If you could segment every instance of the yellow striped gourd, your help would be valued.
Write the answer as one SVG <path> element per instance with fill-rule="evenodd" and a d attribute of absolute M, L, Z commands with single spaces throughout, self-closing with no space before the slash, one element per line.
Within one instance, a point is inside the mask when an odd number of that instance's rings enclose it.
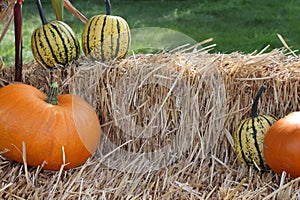
<path fill-rule="evenodd" d="M 263 152 L 264 144 L 264 138 L 267 131 L 271 125 L 277 121 L 276 117 L 272 115 L 258 115 L 257 108 L 259 98 L 266 87 L 262 86 L 255 97 L 253 103 L 251 113 L 251 117 L 246 119 L 242 120 L 236 129 L 233 136 L 234 138 L 235 151 L 236 151 L 238 158 L 240 162 L 245 164 L 248 166 L 255 166 L 261 169 L 268 169 L 264 156 Z"/>
<path fill-rule="evenodd" d="M 130 29 L 126 21 L 122 18 L 118 16 L 114 16 L 110 15 L 111 11 L 110 1 L 106 0 L 106 15 L 97 15 L 88 20 L 84 28 L 82 35 L 82 45 L 83 51 L 86 56 L 89 55 L 93 58 L 100 61 L 106 61 L 112 59 L 125 57 L 129 49 L 130 45 L 131 36 L 130 35 Z"/>
<path fill-rule="evenodd" d="M 46 66 L 51 68 L 58 64 L 64 66 L 75 59 L 79 58 L 80 52 L 80 46 L 79 42 L 70 26 L 65 23 L 61 21 L 53 21 L 49 23 L 46 21 L 41 5 L 40 0 L 37 0 L 37 4 L 43 24 L 43 26 L 37 28 L 33 33 L 31 37 L 31 44 L 32 52 L 36 60 Z"/>

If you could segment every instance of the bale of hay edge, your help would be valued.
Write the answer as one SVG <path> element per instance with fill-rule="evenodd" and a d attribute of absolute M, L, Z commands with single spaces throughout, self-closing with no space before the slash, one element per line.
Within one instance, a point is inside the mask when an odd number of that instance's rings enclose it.
<path fill-rule="evenodd" d="M 49 70 L 34 62 L 24 65 L 23 76 L 24 82 L 33 85 L 46 93 L 51 82 L 58 81 L 61 86 L 61 93 L 69 92 L 80 96 L 88 101 L 95 109 L 99 116 L 102 126 L 103 134 L 97 155 L 81 168 L 65 172 L 64 178 L 60 177 L 60 183 L 63 189 L 59 190 L 55 181 L 61 174 L 48 172 L 44 176 L 31 168 L 29 176 L 37 178 L 40 182 L 31 187 L 14 179 L 13 185 L 24 188 L 31 192 L 27 196 L 13 190 L 5 194 L 5 188 L 12 178 L 4 175 L 2 185 L 2 197 L 8 197 L 10 193 L 24 198 L 34 196 L 36 187 L 40 192 L 39 197 L 58 197 L 73 198 L 79 195 L 88 198 L 90 193 L 94 197 L 105 191 L 106 198 L 117 197 L 121 199 L 129 197 L 145 198 L 149 197 L 170 199 L 175 198 L 198 199 L 202 197 L 217 199 L 229 197 L 236 199 L 248 199 L 268 197 L 294 198 L 300 183 L 272 173 L 264 173 L 243 167 L 237 162 L 233 147 L 232 133 L 238 123 L 244 118 L 249 116 L 253 97 L 262 84 L 267 88 L 260 101 L 259 112 L 265 114 L 271 113 L 278 117 L 282 117 L 292 111 L 299 110 L 300 58 L 285 55 L 283 50 L 276 49 L 271 52 L 256 55 L 236 53 L 226 54 L 212 54 L 200 51 L 185 53 L 166 53 L 132 56 L 125 59 L 104 64 L 91 61 L 84 58 L 64 69 Z M 1 86 L 13 81 L 14 68 L 2 68 L 0 78 Z M 10 164 L 2 159 L 2 172 L 16 173 L 16 165 Z M 55 188 L 47 187 L 46 181 L 52 182 Z M 138 156 L 142 156 L 144 163 L 137 161 Z M 88 181 L 80 183 L 80 178 Z"/>

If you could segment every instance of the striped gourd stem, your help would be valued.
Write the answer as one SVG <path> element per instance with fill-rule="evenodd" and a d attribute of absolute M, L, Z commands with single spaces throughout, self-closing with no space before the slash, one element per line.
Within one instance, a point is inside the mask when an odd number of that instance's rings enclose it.
<path fill-rule="evenodd" d="M 43 10 L 42 5 L 40 0 L 36 0 L 36 4 L 38 8 L 39 14 L 43 25 L 48 24 L 47 19 L 46 21 L 45 15 Z"/>
<path fill-rule="evenodd" d="M 251 111 L 251 117 L 252 119 L 257 117 L 258 115 L 258 108 L 257 110 L 258 105 L 258 101 L 260 97 L 265 90 L 266 88 L 263 86 L 261 86 L 260 90 L 259 90 L 254 99 Z"/>
<path fill-rule="evenodd" d="M 111 5 L 110 0 L 107 0 L 105 1 L 106 5 L 106 15 L 111 15 Z"/>

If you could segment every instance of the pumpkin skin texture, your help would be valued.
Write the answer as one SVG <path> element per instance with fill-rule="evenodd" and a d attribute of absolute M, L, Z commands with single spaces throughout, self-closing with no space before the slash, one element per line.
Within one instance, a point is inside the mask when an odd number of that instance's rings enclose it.
<path fill-rule="evenodd" d="M 37 28 L 33 33 L 31 37 L 31 46 L 32 52 L 36 60 L 43 64 L 43 65 L 47 67 L 52 68 L 57 64 L 64 66 L 74 60 L 78 58 L 80 54 L 80 47 L 79 42 L 75 34 L 71 28 L 66 23 L 59 21 L 53 21 L 53 22 L 46 24 L 41 27 Z"/>
<path fill-rule="evenodd" d="M 130 42 L 131 38 L 129 25 L 127 23 L 124 19 L 118 16 L 114 16 L 110 15 L 110 4 L 108 0 L 106 0 L 106 15 L 97 15 L 88 20 L 84 28 L 82 35 L 82 48 L 85 55 L 89 55 L 94 59 L 104 62 L 113 59 L 117 59 L 125 57 L 128 51 L 130 46 Z"/>
<path fill-rule="evenodd" d="M 273 124 L 267 132 L 264 141 L 265 145 L 264 146 L 264 155 L 267 163 L 272 170 L 279 174 L 284 171 L 291 175 L 291 176 L 295 178 L 300 176 L 300 112 L 292 112 L 283 118 L 279 119 L 276 123 Z"/>
<path fill-rule="evenodd" d="M 265 88 L 262 86 L 255 98 L 252 107 L 252 112 L 250 117 L 241 121 L 237 127 L 235 131 L 233 136 L 234 138 L 234 142 L 235 150 L 237 154 L 239 162 L 247 165 L 248 166 L 254 166 L 258 167 L 263 170 L 269 169 L 265 161 L 263 150 L 264 150 L 264 138 L 267 131 L 273 123 L 277 121 L 276 117 L 272 115 L 258 115 L 257 110 L 258 100 Z"/>
<path fill-rule="evenodd" d="M 26 159 L 27 165 L 34 167 L 42 165 L 45 160 L 46 164 L 43 168 L 49 170 L 59 170 L 63 164 L 63 154 L 62 147 L 64 147 L 65 165 L 64 169 L 69 169 L 82 165 L 95 152 L 99 142 L 100 136 L 100 126 L 98 118 L 94 110 L 89 104 L 79 97 L 74 95 L 68 94 L 58 95 L 58 105 L 53 105 L 45 101 L 46 95 L 34 87 L 26 84 L 11 84 L 0 89 L 0 151 L 10 150 L 2 155 L 11 160 L 23 163 L 22 154 L 22 142 L 24 142 L 26 147 Z"/>

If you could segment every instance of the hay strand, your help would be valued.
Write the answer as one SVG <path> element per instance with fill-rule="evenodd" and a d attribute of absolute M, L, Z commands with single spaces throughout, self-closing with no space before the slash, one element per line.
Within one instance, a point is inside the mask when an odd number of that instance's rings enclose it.
<path fill-rule="evenodd" d="M 66 171 L 62 170 L 65 164 L 56 172 L 43 170 L 41 166 L 34 168 L 7 160 L 0 154 L 0 197 L 6 199 L 160 199 L 295 199 L 299 196 L 300 178 L 293 179 L 287 175 L 278 175 L 271 171 L 263 172 L 253 168 L 248 168 L 238 163 L 234 151 L 232 134 L 239 122 L 250 115 L 252 102 L 256 91 L 263 85 L 267 88 L 259 104 L 259 113 L 270 114 L 281 117 L 294 110 L 299 110 L 300 80 L 300 59 L 287 48 L 274 50 L 266 53 L 268 46 L 258 53 L 244 54 L 236 52 L 229 54 L 211 54 L 206 51 L 214 46 L 208 45 L 200 49 L 192 49 L 188 51 L 164 52 L 157 54 L 133 55 L 125 59 L 102 64 L 83 57 L 66 68 L 45 69 L 35 62 L 23 65 L 23 80 L 45 92 L 49 89 L 50 83 L 56 81 L 62 86 L 59 93 L 71 93 L 81 96 L 94 107 L 101 121 L 102 134 L 101 141 L 96 153 L 82 166 Z M 2 68 L 0 75 L 0 85 L 4 86 L 13 82 L 14 68 Z M 21 152 L 26 162 L 25 146 Z M 198 45 L 204 45 L 212 40 L 208 40 Z"/>

